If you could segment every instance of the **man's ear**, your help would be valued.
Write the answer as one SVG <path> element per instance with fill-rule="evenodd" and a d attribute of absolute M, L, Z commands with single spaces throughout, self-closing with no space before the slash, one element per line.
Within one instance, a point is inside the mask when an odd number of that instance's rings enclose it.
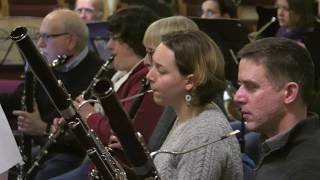
<path fill-rule="evenodd" d="M 284 95 L 285 95 L 284 99 L 284 103 L 287 104 L 289 104 L 295 101 L 298 97 L 299 92 L 300 88 L 299 90 L 299 85 L 295 82 L 290 82 L 286 84 L 284 88 L 285 88 Z"/>
<path fill-rule="evenodd" d="M 76 47 L 77 43 L 79 39 L 77 38 L 75 34 L 70 33 L 69 37 L 68 50 L 73 51 L 74 51 L 74 50 Z"/>
<path fill-rule="evenodd" d="M 196 86 L 195 81 L 195 79 L 194 74 L 190 74 L 186 76 L 185 81 L 185 89 L 186 91 L 190 91 Z"/>

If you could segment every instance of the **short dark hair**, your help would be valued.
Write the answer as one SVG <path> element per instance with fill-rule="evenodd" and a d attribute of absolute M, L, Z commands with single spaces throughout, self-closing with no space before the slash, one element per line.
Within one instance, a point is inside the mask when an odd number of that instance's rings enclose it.
<path fill-rule="evenodd" d="M 112 15 L 108 20 L 110 25 L 109 30 L 112 34 L 116 35 L 122 41 L 128 45 L 138 56 L 144 57 L 146 53 L 145 48 L 143 45 L 143 40 L 144 34 L 149 25 L 153 22 L 158 19 L 158 16 L 150 9 L 146 7 L 140 6 L 129 6 L 128 8 L 121 9 Z"/>
<path fill-rule="evenodd" d="M 313 93 L 314 79 L 314 67 L 312 59 L 310 54 L 307 49 L 298 44 L 297 42 L 289 39 L 283 38 L 271 37 L 258 40 L 245 46 L 240 50 L 238 54 L 239 58 L 246 58 L 246 60 L 252 61 L 256 63 L 264 66 L 266 70 L 266 77 L 270 80 L 274 87 L 279 88 L 285 83 L 291 81 L 296 82 L 299 86 L 299 95 L 304 103 L 309 103 Z"/>

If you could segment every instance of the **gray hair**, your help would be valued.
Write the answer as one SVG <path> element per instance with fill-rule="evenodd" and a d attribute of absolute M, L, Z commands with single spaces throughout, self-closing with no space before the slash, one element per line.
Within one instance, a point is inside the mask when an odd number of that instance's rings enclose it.
<path fill-rule="evenodd" d="M 74 50 L 80 51 L 84 49 L 87 46 L 89 38 L 89 31 L 87 26 L 85 23 L 77 13 L 71 10 L 67 9 L 58 9 L 53 11 L 49 14 L 54 14 L 59 21 L 61 21 L 63 31 L 68 33 L 73 34 L 77 37 L 78 41 L 77 42 L 76 49 Z"/>

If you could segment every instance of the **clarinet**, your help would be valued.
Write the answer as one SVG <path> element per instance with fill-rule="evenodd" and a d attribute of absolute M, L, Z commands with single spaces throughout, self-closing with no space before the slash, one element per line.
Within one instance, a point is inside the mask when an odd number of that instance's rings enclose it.
<path fill-rule="evenodd" d="M 100 102 L 103 108 L 105 113 L 109 118 L 109 123 L 112 129 L 118 138 L 122 146 L 127 157 L 131 163 L 133 167 L 135 173 L 139 178 L 144 179 L 160 179 L 160 178 L 147 149 L 143 142 L 139 136 L 134 130 L 132 123 L 127 113 L 123 109 L 118 98 L 117 98 L 112 86 L 112 81 L 105 79 L 101 79 L 95 83 L 93 91 L 96 96 Z"/>
<path fill-rule="evenodd" d="M 23 133 L 20 137 L 20 143 L 19 148 L 22 155 L 23 160 L 24 164 L 22 165 L 17 165 L 17 167 L 19 171 L 17 178 L 18 180 L 22 180 L 29 167 L 31 166 L 32 158 L 32 139 L 30 136 Z M 26 64 L 24 76 L 24 90 L 23 95 L 21 99 L 21 104 L 22 110 L 29 112 L 33 112 L 33 108 L 34 88 L 34 77 L 32 73 L 28 68 L 27 64 Z"/>
<path fill-rule="evenodd" d="M 66 121 L 67 125 L 69 129 L 74 135 L 87 153 L 89 157 L 96 167 L 99 172 L 99 177 L 106 180 L 109 179 L 115 180 L 119 180 L 126 179 L 126 173 L 120 165 L 111 155 L 104 147 L 100 140 L 95 134 L 93 130 L 89 129 L 87 125 L 84 123 L 76 109 L 73 105 L 71 100 L 67 93 L 59 86 L 58 82 L 52 71 L 49 66 L 40 54 L 30 38 L 27 34 L 27 28 L 23 27 L 18 27 L 11 32 L 11 39 L 15 41 L 18 47 L 24 55 L 30 65 L 31 69 L 33 73 L 45 90 L 53 103 L 56 107 L 60 114 Z"/>
<path fill-rule="evenodd" d="M 93 79 L 90 83 L 86 90 L 81 93 L 81 96 L 85 99 L 90 99 L 88 98 L 92 97 L 92 88 L 95 83 L 100 79 L 103 74 L 107 74 L 106 75 L 107 78 L 111 78 L 114 73 L 115 73 L 115 69 L 113 68 L 112 63 L 114 59 L 114 56 L 111 56 L 101 67 L 97 73 L 95 75 Z"/>

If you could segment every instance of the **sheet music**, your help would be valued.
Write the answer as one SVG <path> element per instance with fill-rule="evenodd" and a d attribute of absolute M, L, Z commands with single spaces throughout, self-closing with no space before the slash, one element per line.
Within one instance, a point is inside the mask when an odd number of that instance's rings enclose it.
<path fill-rule="evenodd" d="M 23 163 L 22 158 L 15 140 L 8 122 L 1 105 L 0 106 L 0 174 L 1 174 L 5 172 L 12 167 L 19 163 Z"/>

